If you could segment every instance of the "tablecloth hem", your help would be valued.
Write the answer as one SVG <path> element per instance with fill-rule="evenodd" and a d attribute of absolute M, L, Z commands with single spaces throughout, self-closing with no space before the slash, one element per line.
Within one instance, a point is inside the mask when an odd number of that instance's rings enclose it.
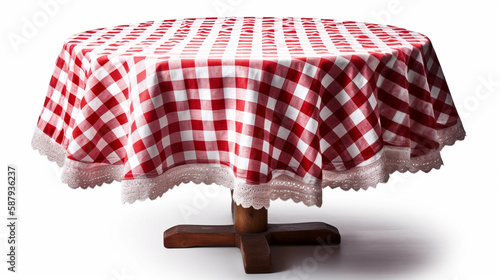
<path fill-rule="evenodd" d="M 323 179 L 320 184 L 305 184 L 290 174 L 284 172 L 265 184 L 253 185 L 238 182 L 230 168 L 226 166 L 222 166 L 203 164 L 193 164 L 176 167 L 157 177 L 132 180 L 124 180 L 122 184 L 122 198 L 124 203 L 132 203 L 137 200 L 156 199 L 175 186 L 189 182 L 210 184 L 214 183 L 234 190 L 233 198 L 237 205 L 241 205 L 246 208 L 251 207 L 258 209 L 263 207 L 267 209 L 270 205 L 270 201 L 280 199 L 285 201 L 290 199 L 296 203 L 301 202 L 307 206 L 315 206 L 320 207 L 322 203 L 322 189 L 327 187 L 358 191 L 376 187 L 380 183 L 386 183 L 392 173 L 398 171 L 415 173 L 420 171 L 428 173 L 433 169 L 439 169 L 443 164 L 440 154 L 441 149 L 445 146 L 453 145 L 456 141 L 465 139 L 465 132 L 459 120 L 455 125 L 438 131 L 438 137 L 441 147 L 428 154 L 417 157 L 410 157 L 410 149 L 406 148 L 386 146 L 379 154 L 377 160 L 370 164 L 343 171 L 323 170 Z"/>
<path fill-rule="evenodd" d="M 64 164 L 66 156 L 66 150 L 58 143 L 53 139 L 45 134 L 44 132 L 37 128 L 35 129 L 31 144 L 33 150 L 38 151 L 40 155 L 45 156 L 49 161 L 56 162 L 58 166 L 62 167 Z"/>
<path fill-rule="evenodd" d="M 271 200 L 291 200 L 297 203 L 301 202 L 307 206 L 315 206 L 320 207 L 322 203 L 322 189 L 327 187 L 358 191 L 376 187 L 380 183 L 387 182 L 391 174 L 397 171 L 414 173 L 419 171 L 428 172 L 433 169 L 439 169 L 443 163 L 440 154 L 442 148 L 465 138 L 465 132 L 459 120 L 456 125 L 438 131 L 438 137 L 440 144 L 440 148 L 426 155 L 417 157 L 410 157 L 410 148 L 387 146 L 377 154 L 377 159 L 368 165 L 356 167 L 345 171 L 323 170 L 323 179 L 313 184 L 305 183 L 292 173 L 281 170 L 276 170 L 277 175 L 267 183 L 255 185 L 247 184 L 242 180 L 235 177 L 231 167 L 215 164 L 188 164 L 175 167 L 154 178 L 138 178 L 130 180 L 122 180 L 123 165 L 114 165 L 98 163 L 87 163 L 77 162 L 66 158 L 64 148 L 37 128 L 31 146 L 52 161 L 63 167 L 62 181 L 73 188 L 91 188 L 116 181 L 121 181 L 123 203 L 131 203 L 148 199 L 154 200 L 181 183 L 212 184 L 220 185 L 234 190 L 233 198 L 237 205 L 259 209 L 263 207 L 269 208 Z"/>
<path fill-rule="evenodd" d="M 320 185 L 313 187 L 302 184 L 291 176 L 282 174 L 268 183 L 273 186 L 266 189 L 265 184 L 253 185 L 245 184 L 235 177 L 230 167 L 213 164 L 188 164 L 173 168 L 158 177 L 122 181 L 122 197 L 123 203 L 132 203 L 136 201 L 143 201 L 147 199 L 153 200 L 160 197 L 169 190 L 183 183 L 208 184 L 206 185 L 214 184 L 234 190 L 234 194 L 233 198 L 237 205 L 242 205 L 246 208 L 253 207 L 258 210 L 263 207 L 268 208 L 270 200 L 275 200 L 280 199 L 284 201 L 291 199 L 296 203 L 303 203 L 308 206 L 316 206 L 320 207 L 322 202 Z M 256 192 L 250 197 L 240 198 L 242 190 L 253 189 L 256 187 L 271 191 L 269 193 L 265 192 Z M 283 184 L 290 185 L 295 180 L 295 187 L 283 189 L 275 187 Z"/>
<path fill-rule="evenodd" d="M 270 201 L 279 199 L 284 201 L 291 200 L 297 203 L 302 203 L 308 207 L 313 206 L 322 207 L 322 189 L 327 187 L 345 190 L 366 190 L 371 187 L 375 188 L 380 183 L 386 183 L 392 173 L 398 171 L 415 173 L 419 171 L 428 172 L 433 169 L 439 169 L 443 163 L 441 159 L 439 150 L 427 155 L 409 160 L 401 160 L 409 151 L 404 149 L 386 147 L 380 154 L 380 158 L 371 164 L 343 171 L 337 171 L 323 170 L 323 180 L 318 184 L 307 184 L 285 172 L 266 183 L 256 185 L 246 184 L 236 179 L 230 167 L 213 164 L 187 164 L 170 169 L 166 172 L 156 177 L 122 181 L 122 203 L 131 203 L 148 199 L 153 200 L 160 197 L 169 190 L 183 183 L 208 184 L 216 184 L 234 190 L 233 197 L 236 204 L 247 208 L 251 207 L 258 209 L 270 207 Z"/>
<path fill-rule="evenodd" d="M 33 150 L 38 151 L 40 155 L 45 156 L 49 161 L 54 162 L 63 169 L 61 177 L 62 182 L 73 188 L 80 188 L 84 189 L 89 188 L 93 188 L 97 186 L 101 186 L 105 183 L 109 184 L 115 181 L 121 181 L 121 174 L 123 169 L 123 165 L 113 165 L 98 163 L 83 163 L 74 161 L 67 158 L 67 153 L 66 149 L 52 138 L 48 136 L 42 131 L 37 128 L 34 133 L 31 144 Z"/>

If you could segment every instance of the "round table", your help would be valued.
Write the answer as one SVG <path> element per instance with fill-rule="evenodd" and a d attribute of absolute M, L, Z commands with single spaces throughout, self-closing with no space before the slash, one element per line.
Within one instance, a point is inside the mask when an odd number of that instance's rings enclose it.
<path fill-rule="evenodd" d="M 422 34 L 393 26 L 315 18 L 227 17 L 222 18 L 193 18 L 150 22 L 91 30 L 73 35 L 65 43 L 56 63 L 47 95 L 32 142 L 33 147 L 63 167 L 62 180 L 70 186 L 85 188 L 121 180 L 123 202 L 157 198 L 173 187 L 184 182 L 215 183 L 231 189 L 238 214 L 251 219 L 261 215 L 260 224 L 268 223 L 261 214 L 269 207 L 270 200 L 279 199 L 321 206 L 323 188 L 365 189 L 386 181 L 394 171 L 427 171 L 441 166 L 440 149 L 466 137 L 431 41 Z M 229 246 L 247 238 L 237 234 L 250 231 L 243 226 L 239 231 L 229 227 Z M 260 232 L 272 232 L 272 226 L 253 229 Z M 278 235 L 264 237 L 267 241 L 276 240 Z M 176 228 L 171 234 L 182 234 L 182 229 Z M 333 226 L 324 232 L 335 232 Z"/>

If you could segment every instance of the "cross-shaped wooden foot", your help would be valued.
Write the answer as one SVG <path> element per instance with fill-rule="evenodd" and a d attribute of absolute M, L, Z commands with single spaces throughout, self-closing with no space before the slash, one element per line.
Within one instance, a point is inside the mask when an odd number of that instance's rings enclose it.
<path fill-rule="evenodd" d="M 257 210 L 250 208 L 245 208 L 235 205 L 234 208 L 234 225 L 215 226 L 193 225 L 178 225 L 169 229 L 164 232 L 164 247 L 169 248 L 208 247 L 220 247 L 235 246 L 240 248 L 246 273 L 267 273 L 271 272 L 270 245 L 336 245 L 340 243 L 340 234 L 336 228 L 325 223 L 319 222 L 288 224 L 267 224 L 267 210 L 264 208 Z"/>

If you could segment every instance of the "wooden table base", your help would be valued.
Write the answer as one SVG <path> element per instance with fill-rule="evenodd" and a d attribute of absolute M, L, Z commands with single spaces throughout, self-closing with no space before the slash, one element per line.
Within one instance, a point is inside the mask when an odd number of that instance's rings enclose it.
<path fill-rule="evenodd" d="M 235 205 L 234 208 L 234 225 L 215 226 L 193 225 L 178 225 L 169 229 L 164 232 L 164 247 L 169 248 L 210 247 L 222 247 L 235 246 L 240 248 L 246 273 L 267 273 L 271 272 L 270 244 L 277 245 L 335 245 L 340 243 L 340 234 L 336 228 L 328 224 L 319 222 L 288 224 L 267 224 L 267 210 L 264 208 L 257 210 L 250 208 L 245 208 Z"/>

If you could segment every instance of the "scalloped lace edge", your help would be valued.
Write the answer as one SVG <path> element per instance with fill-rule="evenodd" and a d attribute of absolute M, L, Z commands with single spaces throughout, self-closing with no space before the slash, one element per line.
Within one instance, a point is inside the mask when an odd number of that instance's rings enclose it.
<path fill-rule="evenodd" d="M 41 156 L 46 156 L 49 161 L 56 162 L 58 166 L 62 167 L 64 164 L 66 156 L 66 150 L 58 143 L 53 139 L 47 136 L 44 132 L 37 128 L 36 127 L 32 140 L 31 145 L 34 150 L 38 151 Z"/>
<path fill-rule="evenodd" d="M 320 207 L 322 203 L 322 189 L 327 187 L 348 190 L 365 190 L 378 184 L 387 182 L 391 174 L 397 171 L 414 173 L 419 171 L 428 172 L 433 169 L 439 169 L 443 163 L 439 151 L 445 146 L 452 146 L 456 141 L 465 139 L 465 132 L 459 120 L 456 125 L 438 131 L 438 139 L 440 143 L 440 148 L 424 156 L 410 158 L 410 149 L 387 146 L 377 154 L 375 161 L 367 165 L 358 167 L 343 171 L 323 170 L 323 179 L 312 183 L 306 183 L 291 172 L 276 170 L 273 174 L 273 178 L 267 183 L 256 185 L 247 184 L 236 178 L 230 167 L 214 164 L 187 164 L 173 168 L 154 178 L 138 178 L 131 180 L 122 180 L 123 165 L 115 165 L 77 162 L 66 158 L 66 152 L 63 147 L 37 128 L 32 143 L 32 147 L 51 161 L 55 161 L 58 165 L 63 167 L 62 181 L 73 188 L 91 188 L 116 181 L 121 181 L 123 203 L 131 203 L 148 199 L 154 200 L 181 183 L 209 184 L 216 184 L 234 190 L 233 197 L 235 203 L 246 208 L 251 207 L 256 209 L 269 208 L 271 200 L 280 199 L 284 201 L 291 199 L 296 203 L 302 202 L 307 206 L 315 206 Z"/>

